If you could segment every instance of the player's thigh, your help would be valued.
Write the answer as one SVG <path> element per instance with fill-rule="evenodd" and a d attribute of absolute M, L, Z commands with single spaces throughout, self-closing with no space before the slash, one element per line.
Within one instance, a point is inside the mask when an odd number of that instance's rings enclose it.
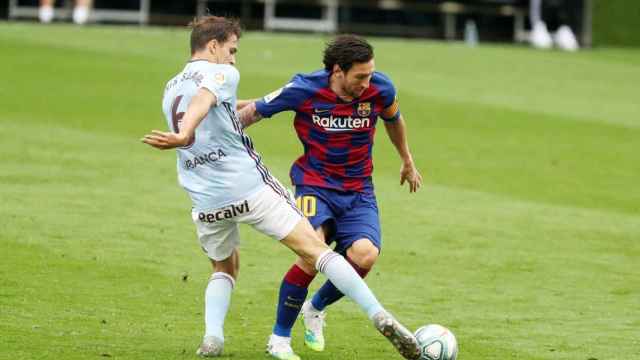
<path fill-rule="evenodd" d="M 295 202 L 288 192 L 279 186 L 265 186 L 262 190 L 248 200 L 250 211 L 236 220 L 249 224 L 262 233 L 282 242 L 286 246 L 290 248 L 308 263 L 313 263 L 316 257 L 329 248 L 321 240 L 311 225 L 296 206 Z"/>
<path fill-rule="evenodd" d="M 330 240 L 335 232 L 335 210 L 328 190 L 310 186 L 296 186 L 296 190 L 295 194 L 296 200 L 296 204 L 303 214 L 309 221 L 314 229 L 322 232 L 322 238 L 326 240 Z"/>
<path fill-rule="evenodd" d="M 278 184 L 273 186 L 267 185 L 248 200 L 250 211 L 245 215 L 238 218 L 238 221 L 249 224 L 262 233 L 271 237 L 277 240 L 282 240 L 290 233 L 303 218 L 302 214 L 296 206 L 294 201 L 289 192 Z"/>
<path fill-rule="evenodd" d="M 302 265 L 304 271 L 309 274 L 315 274 L 315 265 L 320 255 L 330 250 L 327 244 L 323 242 L 306 218 L 302 218 L 301 220 L 294 228 L 281 242 L 292 250 L 299 256 L 298 265 Z"/>
<path fill-rule="evenodd" d="M 234 250 L 239 246 L 240 240 L 238 226 L 235 222 L 227 220 L 215 221 L 211 221 L 209 216 L 207 221 L 207 212 L 192 212 L 192 218 L 196 227 L 197 234 L 201 247 L 206 254 L 212 261 L 217 262 L 223 261 L 228 259 L 234 254 Z"/>
<path fill-rule="evenodd" d="M 335 251 L 343 254 L 356 242 L 363 239 L 367 240 L 377 248 L 378 252 L 381 250 L 382 242 L 378 209 L 374 194 L 362 194 L 358 200 L 353 203 L 353 207 L 336 220 L 336 233 L 335 237 L 336 245 Z"/>

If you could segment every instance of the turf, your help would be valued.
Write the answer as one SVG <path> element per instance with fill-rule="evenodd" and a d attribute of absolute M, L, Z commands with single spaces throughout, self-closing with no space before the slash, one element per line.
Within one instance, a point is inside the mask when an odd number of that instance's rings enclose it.
<path fill-rule="evenodd" d="M 379 129 L 375 151 L 375 181 L 382 218 L 384 251 L 368 282 L 383 303 L 411 328 L 434 322 L 450 327 L 459 338 L 461 359 L 602 360 L 640 358 L 640 286 L 637 263 L 640 258 L 640 127 L 640 50 L 600 49 L 572 54 L 496 45 L 469 49 L 459 44 L 375 38 L 377 68 L 393 77 L 408 125 L 411 148 L 427 183 L 414 196 L 398 185 L 399 160 L 383 129 Z M 138 140 L 149 129 L 165 127 L 159 104 L 165 81 L 181 68 L 188 55 L 188 33 L 183 29 L 51 26 L 0 23 L 0 355 L 0 359 L 192 359 L 202 332 L 202 297 L 210 266 L 198 248 L 189 214 L 190 201 L 177 185 L 174 154 L 144 147 Z M 243 228 L 242 268 L 226 326 L 228 359 L 264 359 L 263 349 L 272 324 L 279 280 L 294 258 L 284 247 L 248 228 Z M 239 44 L 240 98 L 258 97 L 282 85 L 296 72 L 308 72 L 320 67 L 324 36 L 247 33 Z M 326 330 L 328 350 L 317 354 L 303 348 L 300 324 L 296 325 L 294 345 L 304 359 L 399 359 L 390 345 L 379 337 L 354 304 L 345 300 L 331 309 Z M 301 149 L 292 130 L 290 114 L 282 114 L 249 130 L 272 171 L 283 180 Z"/>

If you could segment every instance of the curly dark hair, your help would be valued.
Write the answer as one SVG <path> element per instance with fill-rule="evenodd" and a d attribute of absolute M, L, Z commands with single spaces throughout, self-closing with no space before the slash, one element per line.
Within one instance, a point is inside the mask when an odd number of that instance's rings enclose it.
<path fill-rule="evenodd" d="M 197 51 L 203 49 L 209 41 L 216 40 L 221 43 L 226 42 L 232 34 L 235 34 L 239 39 L 241 35 L 241 27 L 238 19 L 215 16 L 204 16 L 193 20 L 189 25 L 192 29 L 191 34 L 191 53 L 193 54 Z"/>
<path fill-rule="evenodd" d="M 331 41 L 327 43 L 324 52 L 323 62 L 326 70 L 331 73 L 335 64 L 338 64 L 341 69 L 347 73 L 354 63 L 364 63 L 369 61 L 374 58 L 373 48 L 367 41 L 362 38 L 355 35 L 346 34 L 337 36 Z"/>

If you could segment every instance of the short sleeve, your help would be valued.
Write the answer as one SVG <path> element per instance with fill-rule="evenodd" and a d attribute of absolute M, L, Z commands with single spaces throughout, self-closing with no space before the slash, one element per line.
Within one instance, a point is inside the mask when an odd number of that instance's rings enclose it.
<path fill-rule="evenodd" d="M 228 65 L 217 65 L 212 67 L 205 75 L 200 87 L 205 88 L 212 92 L 216 97 L 216 102 L 219 104 L 223 102 L 230 102 L 235 96 L 240 76 L 238 71 L 234 66 Z"/>
<path fill-rule="evenodd" d="M 383 111 L 379 116 L 385 121 L 394 121 L 398 119 L 400 115 L 399 106 L 395 87 L 390 79 L 385 75 L 381 73 L 376 73 L 378 78 L 376 82 L 379 89 L 382 100 L 383 107 Z"/>
<path fill-rule="evenodd" d="M 298 109 L 300 105 L 308 98 L 310 97 L 313 90 L 309 88 L 304 80 L 300 75 L 295 75 L 289 83 L 265 96 L 256 102 L 256 109 L 261 116 L 268 118 L 280 112 L 289 110 L 294 111 Z"/>

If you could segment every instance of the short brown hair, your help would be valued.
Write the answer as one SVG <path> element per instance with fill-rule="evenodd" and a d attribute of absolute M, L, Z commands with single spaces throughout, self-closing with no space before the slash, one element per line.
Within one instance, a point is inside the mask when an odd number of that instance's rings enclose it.
<path fill-rule="evenodd" d="M 241 29 L 239 21 L 234 18 L 228 18 L 216 16 L 204 16 L 193 20 L 189 25 L 192 29 L 191 34 L 191 53 L 194 54 L 195 52 L 204 48 L 209 41 L 215 40 L 221 43 L 226 42 L 232 34 L 235 34 L 238 39 L 241 35 Z"/>
<path fill-rule="evenodd" d="M 362 38 L 355 35 L 346 34 L 337 36 L 331 41 L 326 44 L 323 61 L 325 68 L 328 72 L 332 72 L 335 64 L 338 64 L 343 71 L 346 72 L 352 67 L 354 63 L 365 63 L 374 58 L 373 48 L 367 41 Z"/>

